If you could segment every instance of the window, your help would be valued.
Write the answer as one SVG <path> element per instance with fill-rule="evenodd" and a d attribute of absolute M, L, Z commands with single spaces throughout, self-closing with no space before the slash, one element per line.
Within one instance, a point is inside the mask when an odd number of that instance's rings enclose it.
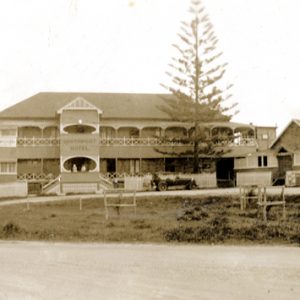
<path fill-rule="evenodd" d="M 268 157 L 265 155 L 261 156 L 258 156 L 258 167 L 267 167 L 268 165 Z"/>
<path fill-rule="evenodd" d="M 268 134 L 267 133 L 263 133 L 262 135 L 262 139 L 265 140 L 269 139 L 268 138 Z"/>
<path fill-rule="evenodd" d="M 15 174 L 16 172 L 16 163 L 14 162 L 1 162 L 0 165 L 0 174 Z"/>

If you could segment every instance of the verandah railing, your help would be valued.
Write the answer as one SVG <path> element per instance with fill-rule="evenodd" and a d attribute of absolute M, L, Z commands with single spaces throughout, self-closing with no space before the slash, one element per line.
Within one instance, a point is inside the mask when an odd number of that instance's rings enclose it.
<path fill-rule="evenodd" d="M 49 181 L 53 180 L 56 176 L 55 175 L 51 173 L 47 174 L 43 173 L 22 173 L 17 175 L 17 179 L 20 180 L 37 181 Z"/>
<path fill-rule="evenodd" d="M 102 146 L 150 146 L 191 146 L 194 144 L 190 141 L 183 141 L 182 139 L 154 138 L 148 137 L 144 138 L 124 137 L 122 138 L 99 138 L 99 145 Z M 43 138 L 33 137 L 31 138 L 17 138 L 17 146 L 25 147 L 36 146 L 59 146 L 61 141 L 57 138 Z M 221 146 L 228 146 L 232 147 L 239 146 L 257 146 L 257 141 L 253 138 L 244 138 L 237 140 L 231 139 L 219 141 L 216 142 L 216 145 Z"/>
<path fill-rule="evenodd" d="M 26 137 L 21 137 L 23 138 L 17 138 L 17 146 L 57 146 L 60 144 L 60 140 L 57 138 L 48 138 L 34 137 L 30 138 Z"/>

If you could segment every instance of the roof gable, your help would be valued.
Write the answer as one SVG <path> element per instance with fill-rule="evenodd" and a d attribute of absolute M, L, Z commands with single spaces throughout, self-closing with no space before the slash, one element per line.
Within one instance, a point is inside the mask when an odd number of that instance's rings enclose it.
<path fill-rule="evenodd" d="M 278 151 L 282 149 L 286 149 L 288 150 L 293 149 L 294 150 L 298 148 L 297 142 L 300 138 L 295 138 L 295 134 L 296 135 L 300 137 L 300 121 L 296 119 L 292 119 L 270 146 L 271 149 L 274 149 L 278 147 Z M 291 139 L 288 138 L 288 134 L 293 135 Z M 295 131 L 292 132 L 293 128 L 297 129 L 296 133 Z"/>
<path fill-rule="evenodd" d="M 67 110 L 95 110 L 99 113 L 97 114 L 102 114 L 102 110 L 101 110 L 92 104 L 87 101 L 87 100 L 80 96 L 79 96 L 69 103 L 58 110 L 57 113 L 60 114 L 64 111 Z"/>

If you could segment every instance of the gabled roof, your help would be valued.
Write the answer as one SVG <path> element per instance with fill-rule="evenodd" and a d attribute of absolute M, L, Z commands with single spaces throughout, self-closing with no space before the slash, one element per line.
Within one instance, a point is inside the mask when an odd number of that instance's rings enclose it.
<path fill-rule="evenodd" d="M 170 119 L 168 115 L 159 109 L 159 106 L 165 104 L 163 98 L 173 97 L 172 95 L 160 94 L 151 94 L 107 93 L 93 93 L 49 92 L 41 92 L 18 103 L 0 112 L 0 118 L 5 119 L 51 119 L 55 118 L 58 110 L 80 97 L 103 112 L 102 119 L 152 119 Z"/>
<path fill-rule="evenodd" d="M 280 139 L 285 133 L 289 127 L 290 127 L 292 123 L 294 123 L 298 126 L 300 127 L 300 120 L 296 119 L 292 119 L 288 124 L 282 131 L 278 136 L 273 142 L 270 146 L 270 148 L 274 148 L 273 147 Z"/>
<path fill-rule="evenodd" d="M 60 114 L 65 110 L 95 110 L 99 113 L 97 114 L 101 114 L 103 113 L 102 110 L 101 110 L 87 101 L 82 97 L 78 97 L 72 101 L 58 110 L 57 113 Z"/>

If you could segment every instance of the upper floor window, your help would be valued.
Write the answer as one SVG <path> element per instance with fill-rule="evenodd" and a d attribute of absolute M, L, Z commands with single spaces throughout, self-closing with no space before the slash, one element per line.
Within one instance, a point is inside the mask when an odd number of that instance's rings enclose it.
<path fill-rule="evenodd" d="M 261 155 L 263 156 L 258 156 L 258 167 L 267 167 L 268 165 L 268 157 L 265 155 Z"/>
<path fill-rule="evenodd" d="M 269 139 L 268 138 L 268 134 L 267 133 L 263 133 L 262 135 L 262 139 L 265 140 Z"/>

